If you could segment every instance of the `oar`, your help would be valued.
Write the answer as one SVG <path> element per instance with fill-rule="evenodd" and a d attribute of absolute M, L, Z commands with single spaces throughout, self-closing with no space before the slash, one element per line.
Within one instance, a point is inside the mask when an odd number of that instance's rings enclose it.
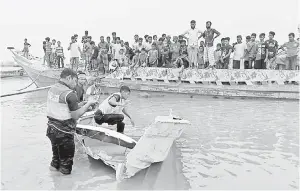
<path fill-rule="evenodd" d="M 1 95 L 0 97 L 6 97 L 16 95 L 23 94 L 27 93 L 34 92 L 42 90 L 48 89 L 52 86 L 47 86 L 45 87 L 38 88 L 31 90 L 23 91 L 12 93 Z"/>

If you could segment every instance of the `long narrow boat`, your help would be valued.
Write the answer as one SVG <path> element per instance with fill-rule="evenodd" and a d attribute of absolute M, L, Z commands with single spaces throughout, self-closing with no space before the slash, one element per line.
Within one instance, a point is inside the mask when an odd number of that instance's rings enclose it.
<path fill-rule="evenodd" d="M 0 70 L 0 77 L 3 78 L 7 77 L 22 76 L 24 75 L 24 71 L 22 67 L 12 67 L 6 66 L 8 67 L 1 67 Z"/>
<path fill-rule="evenodd" d="M 102 79 L 101 85 L 110 89 L 118 88 L 122 85 L 128 85 L 132 90 L 142 91 L 163 92 L 217 96 L 234 97 L 270 98 L 281 99 L 299 99 L 299 86 L 293 84 L 299 84 L 300 79 L 299 70 L 259 70 L 255 69 L 244 70 L 240 69 L 236 70 L 222 69 L 186 69 L 181 72 L 179 69 L 147 67 L 134 70 L 127 67 L 122 67 Z M 48 86 L 54 84 L 58 80 L 61 69 L 50 69 L 42 65 L 42 59 L 36 58 L 27 59 L 23 57 L 21 53 L 10 48 L 14 59 L 26 72 L 38 87 Z M 94 74 L 89 75 L 96 78 L 100 76 Z"/>
<path fill-rule="evenodd" d="M 116 132 L 115 130 L 109 129 L 103 125 L 96 125 L 92 113 L 88 113 L 79 120 L 76 129 L 77 134 L 77 139 L 81 144 L 87 154 L 91 157 L 97 160 L 102 160 L 107 165 L 116 170 L 116 176 L 117 180 L 121 180 L 125 178 L 129 178 L 133 176 L 138 172 L 149 167 L 152 163 L 163 162 L 167 157 L 171 147 L 176 139 L 180 137 L 185 128 L 190 125 L 190 122 L 179 117 L 173 116 L 170 111 L 170 116 L 158 116 L 155 118 L 155 122 L 145 129 L 144 133 L 138 141 L 136 141 L 126 135 Z"/>

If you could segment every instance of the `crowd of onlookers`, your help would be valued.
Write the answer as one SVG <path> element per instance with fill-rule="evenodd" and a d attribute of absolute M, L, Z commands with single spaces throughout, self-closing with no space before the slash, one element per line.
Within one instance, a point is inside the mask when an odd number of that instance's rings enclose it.
<path fill-rule="evenodd" d="M 202 69 L 206 68 L 229 69 L 281 69 L 294 70 L 299 69 L 298 53 L 299 49 L 299 39 L 295 41 L 295 33 L 288 34 L 289 40 L 280 46 L 274 38 L 276 32 L 270 31 L 266 40 L 266 33 L 257 34 L 253 33 L 245 38 L 245 43 L 241 35 L 237 35 L 236 42 L 232 43 L 229 37 L 220 38 L 221 43 L 215 43 L 215 39 L 222 35 L 217 30 L 211 27 L 212 23 L 209 21 L 206 22 L 206 30 L 203 31 L 196 28 L 196 22 L 192 20 L 190 29 L 177 36 L 172 36 L 164 34 L 160 37 L 156 35 L 134 36 L 134 42 L 130 44 L 117 36 L 117 32 L 113 32 L 111 37 L 100 36 L 99 43 L 95 44 L 97 40 L 92 38 L 86 30 L 79 43 L 78 34 L 72 35 L 70 44 L 67 49 L 70 51 L 70 66 L 77 71 L 80 58 L 83 62 L 85 70 L 98 70 L 102 72 L 107 72 L 119 66 L 127 66 L 133 69 L 139 67 L 150 67 L 197 68 Z M 64 67 L 64 50 L 60 42 L 47 37 L 43 43 L 43 48 L 45 53 L 44 62 L 46 61 L 49 67 Z M 28 55 L 28 46 L 29 44 L 25 38 L 24 49 L 26 48 Z"/>

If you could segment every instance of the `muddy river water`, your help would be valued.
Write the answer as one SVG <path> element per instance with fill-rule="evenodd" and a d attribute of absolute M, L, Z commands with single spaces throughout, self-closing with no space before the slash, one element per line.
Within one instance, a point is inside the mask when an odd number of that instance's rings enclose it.
<path fill-rule="evenodd" d="M 145 127 L 154 121 L 155 116 L 168 114 L 171 107 L 174 113 L 188 120 L 192 123 L 175 143 L 166 161 L 161 164 L 156 164 L 138 174 L 130 180 L 120 183 L 115 180 L 115 171 L 101 162 L 88 158 L 81 148 L 77 145 L 73 171 L 70 176 L 64 176 L 57 172 L 48 171 L 51 158 L 51 151 L 50 142 L 46 136 L 46 125 L 47 119 L 45 113 L 47 91 L 41 91 L 1 99 L 1 189 L 45 189 L 49 190 L 60 189 L 175 189 L 269 189 L 299 189 L 298 169 L 299 165 L 299 103 L 295 101 L 257 99 L 230 99 L 183 95 L 155 93 L 151 93 L 149 98 L 140 97 L 136 92 L 132 92 L 130 110 L 137 126 L 125 129 L 125 134 L 134 137 L 141 136 Z M 1 94 L 27 86 L 31 81 L 26 78 L 11 78 L 1 80 Z"/>

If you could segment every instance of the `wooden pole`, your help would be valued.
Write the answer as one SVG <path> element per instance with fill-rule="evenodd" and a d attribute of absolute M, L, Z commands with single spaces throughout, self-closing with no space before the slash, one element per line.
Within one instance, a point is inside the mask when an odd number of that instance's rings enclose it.
<path fill-rule="evenodd" d="M 31 90 L 23 91 L 12 93 L 1 95 L 0 97 L 5 97 L 17 95 L 22 94 L 33 92 L 39 91 L 42 90 L 48 89 L 52 86 L 47 86 L 45 87 L 38 88 Z"/>

